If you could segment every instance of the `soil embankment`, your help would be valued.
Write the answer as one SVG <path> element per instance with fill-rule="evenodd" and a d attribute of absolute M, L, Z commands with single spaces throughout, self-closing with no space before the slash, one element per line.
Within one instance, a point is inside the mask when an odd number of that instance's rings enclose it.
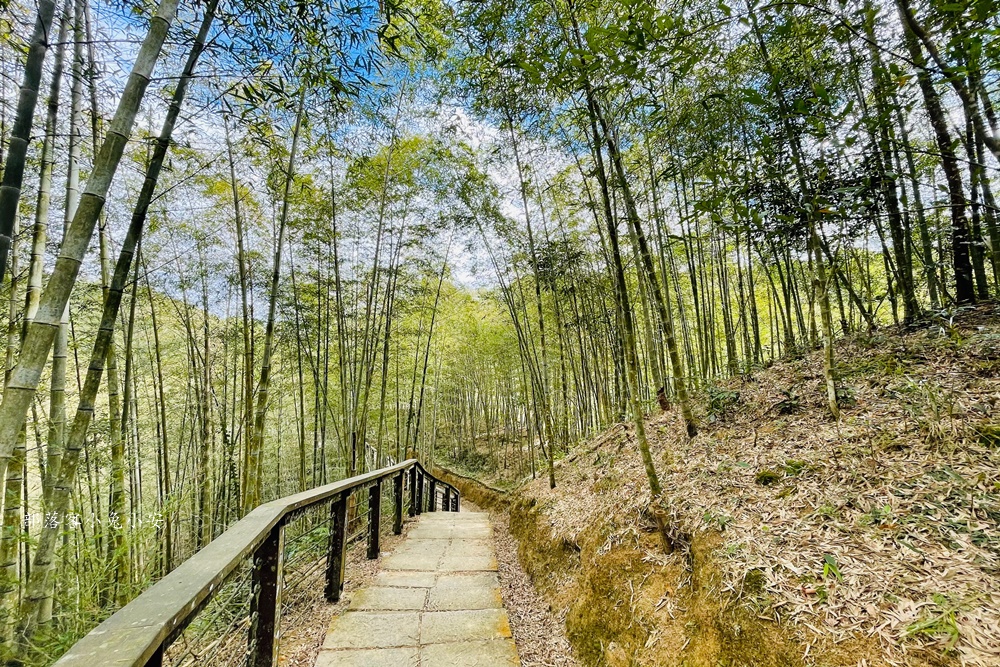
<path fill-rule="evenodd" d="M 1000 317 L 995 306 L 987 306 L 913 330 L 858 334 L 837 346 L 843 415 L 836 423 L 825 409 L 822 362 L 815 352 L 697 391 L 699 436 L 687 439 L 676 410 L 650 416 L 646 423 L 662 483 L 673 553 L 664 554 L 654 531 L 644 473 L 627 424 L 617 424 L 571 450 L 556 464 L 557 489 L 549 490 L 547 480 L 526 480 L 510 492 L 454 473 L 448 478 L 475 504 L 507 512 L 523 566 L 556 614 L 565 619 L 566 633 L 583 664 L 680 666 L 757 665 L 1000 665 L 1000 378 Z"/>

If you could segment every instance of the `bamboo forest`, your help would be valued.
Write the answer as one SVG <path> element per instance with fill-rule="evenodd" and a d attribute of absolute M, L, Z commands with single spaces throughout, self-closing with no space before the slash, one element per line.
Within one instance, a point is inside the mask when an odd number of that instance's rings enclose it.
<path fill-rule="evenodd" d="M 1000 246 L 1000 6 L 987 0 L 1 0 L 0 14 L 0 327 L 6 334 L 0 421 L 0 663 L 12 665 L 452 665 L 746 667 L 1000 666 Z"/>

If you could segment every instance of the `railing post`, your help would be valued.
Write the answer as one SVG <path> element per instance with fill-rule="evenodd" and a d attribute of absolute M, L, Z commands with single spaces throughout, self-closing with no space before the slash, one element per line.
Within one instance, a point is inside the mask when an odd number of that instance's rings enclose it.
<path fill-rule="evenodd" d="M 453 502 L 453 509 L 452 511 L 456 512 L 460 512 L 460 494 L 456 491 L 454 495 Z"/>
<path fill-rule="evenodd" d="M 163 659 L 164 649 L 162 644 L 144 664 L 144 667 L 162 667 L 163 663 Z"/>
<path fill-rule="evenodd" d="M 345 549 L 348 499 L 350 492 L 345 492 L 336 498 L 331 505 L 330 528 L 326 576 L 325 596 L 327 601 L 336 603 L 340 600 L 343 583 L 346 558 Z"/>
<path fill-rule="evenodd" d="M 442 511 L 451 511 L 450 492 L 450 487 L 445 486 L 442 493 Z"/>
<path fill-rule="evenodd" d="M 381 478 L 369 488 L 369 515 L 368 520 L 369 528 L 367 558 L 371 560 L 378 558 L 380 547 L 381 500 Z"/>
<path fill-rule="evenodd" d="M 436 480 L 432 478 L 430 481 L 429 500 L 429 511 L 432 512 L 436 511 L 437 506 L 436 487 Z"/>
<path fill-rule="evenodd" d="M 403 498 L 403 479 L 404 473 L 401 473 L 394 478 L 394 514 L 393 533 L 397 535 L 401 534 L 403 522 L 402 514 Z"/>
<path fill-rule="evenodd" d="M 250 604 L 251 625 L 249 639 L 248 667 L 272 667 L 277 664 L 278 652 L 277 636 L 280 624 L 282 573 L 284 550 L 284 532 L 282 523 L 278 523 L 269 533 L 262 544 L 255 550 L 253 558 L 252 593 Z"/>
<path fill-rule="evenodd" d="M 424 475 L 418 471 L 417 474 L 417 483 L 416 487 L 417 491 L 416 506 L 416 512 L 418 516 L 423 513 L 424 492 Z"/>
<path fill-rule="evenodd" d="M 417 470 L 415 465 L 410 471 L 409 477 L 410 505 L 408 510 L 408 514 L 411 518 L 415 516 L 417 511 Z"/>

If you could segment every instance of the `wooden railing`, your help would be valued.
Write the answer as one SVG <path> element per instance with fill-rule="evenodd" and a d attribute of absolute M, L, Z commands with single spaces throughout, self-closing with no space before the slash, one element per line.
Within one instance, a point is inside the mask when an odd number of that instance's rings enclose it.
<path fill-rule="evenodd" d="M 378 558 L 382 512 L 383 482 L 392 481 L 393 533 L 402 533 L 404 504 L 410 516 L 434 510 L 459 511 L 459 491 L 428 473 L 415 458 L 396 465 L 309 490 L 260 505 L 200 551 L 78 641 L 55 665 L 61 667 L 131 666 L 158 667 L 169 664 L 245 665 L 249 667 L 272 667 L 277 664 L 283 596 L 287 584 L 286 531 L 296 521 L 313 526 L 303 525 L 294 539 L 309 538 L 326 554 L 324 595 L 328 602 L 338 602 L 342 593 L 347 557 L 349 509 L 353 493 L 367 489 L 367 558 Z M 171 645 L 227 585 L 232 591 L 226 598 L 242 610 L 226 615 L 219 613 L 224 630 L 215 629 L 216 638 L 203 639 L 208 630 L 200 631 L 196 648 L 174 649 Z M 322 564 L 322 554 L 303 550 L 310 563 L 299 580 L 307 582 L 302 588 L 315 587 L 308 574 Z M 247 641 L 235 650 L 216 656 L 221 646 L 243 631 Z M 355 509 L 363 505 L 364 497 L 354 501 Z M 238 569 L 246 576 L 235 582 Z"/>

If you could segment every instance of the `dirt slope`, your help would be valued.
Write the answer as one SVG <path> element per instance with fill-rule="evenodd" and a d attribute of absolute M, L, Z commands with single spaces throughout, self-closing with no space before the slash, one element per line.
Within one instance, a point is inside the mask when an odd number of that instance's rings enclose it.
<path fill-rule="evenodd" d="M 543 479 L 526 482 L 509 499 L 512 532 L 521 540 L 521 559 L 555 609 L 566 615 L 567 631 L 583 662 L 597 665 L 1000 665 L 1000 309 L 984 306 L 909 332 L 894 330 L 853 336 L 837 348 L 845 407 L 839 425 L 824 411 L 821 358 L 814 353 L 698 392 L 700 435 L 688 441 L 676 410 L 650 417 L 648 423 L 676 549 L 664 556 L 652 531 L 645 476 L 628 427 L 619 424 L 573 450 L 559 464 L 554 492 Z"/>

